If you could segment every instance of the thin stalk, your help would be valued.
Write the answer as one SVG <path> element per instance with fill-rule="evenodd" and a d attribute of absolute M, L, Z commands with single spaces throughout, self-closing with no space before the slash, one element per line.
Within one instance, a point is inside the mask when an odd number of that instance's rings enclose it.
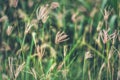
<path fill-rule="evenodd" d="M 23 52 L 23 48 L 25 41 L 26 37 L 26 33 L 23 38 L 22 45 L 21 43 L 21 48 L 22 52 L 23 60 L 25 60 L 25 57 Z"/>
<path fill-rule="evenodd" d="M 26 66 L 28 70 L 29 68 L 30 61 L 31 59 L 31 55 L 33 48 L 34 42 L 32 38 L 30 49 L 29 54 L 27 58 L 27 61 Z M 30 79 L 29 78 L 29 76 L 26 72 L 26 80 Z"/>
<path fill-rule="evenodd" d="M 76 22 L 75 25 L 74 34 L 74 38 L 75 40 L 77 36 L 76 31 L 77 33 L 77 27 L 76 29 L 77 25 Z"/>
<path fill-rule="evenodd" d="M 82 80 L 86 80 L 84 78 L 86 66 L 86 61 L 84 56 L 84 59 L 83 70 Z"/>
<path fill-rule="evenodd" d="M 43 61 L 39 60 L 40 70 L 41 68 L 42 74 L 44 74 L 42 62 Z"/>
<path fill-rule="evenodd" d="M 21 48 L 23 51 L 24 42 L 25 44 L 26 35 L 26 33 L 23 38 L 23 39 L 22 43 Z"/>

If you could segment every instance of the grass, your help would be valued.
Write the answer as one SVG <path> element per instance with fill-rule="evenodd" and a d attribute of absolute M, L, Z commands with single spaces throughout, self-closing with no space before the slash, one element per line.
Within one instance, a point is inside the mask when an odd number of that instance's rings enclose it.
<path fill-rule="evenodd" d="M 18 0 L 18 2 L 13 2 L 13 0 L 5 0 L 0 2 L 0 80 L 119 80 L 120 70 L 120 23 L 120 2 L 117 0 L 102 0 L 104 1 L 98 0 L 93 1 L 91 0 L 75 0 L 77 1 L 71 0 L 44 0 L 38 1 L 40 0 L 31 1 L 33 0 Z"/>

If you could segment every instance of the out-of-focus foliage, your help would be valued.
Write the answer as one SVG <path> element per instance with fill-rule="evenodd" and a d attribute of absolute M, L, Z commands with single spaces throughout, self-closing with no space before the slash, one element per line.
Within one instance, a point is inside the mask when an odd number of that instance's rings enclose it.
<path fill-rule="evenodd" d="M 120 0 L 0 0 L 0 80 L 116 80 L 120 78 Z"/>

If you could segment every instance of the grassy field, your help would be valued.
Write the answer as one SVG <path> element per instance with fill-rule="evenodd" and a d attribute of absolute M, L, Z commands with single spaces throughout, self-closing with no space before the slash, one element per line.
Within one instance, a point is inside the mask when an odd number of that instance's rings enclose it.
<path fill-rule="evenodd" d="M 120 80 L 120 0 L 0 0 L 0 80 Z"/>

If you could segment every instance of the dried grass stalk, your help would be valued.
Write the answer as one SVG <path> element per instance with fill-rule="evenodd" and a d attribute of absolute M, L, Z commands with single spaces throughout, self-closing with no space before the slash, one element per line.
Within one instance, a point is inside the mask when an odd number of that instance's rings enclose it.
<path fill-rule="evenodd" d="M 25 65 L 25 62 L 24 62 L 20 65 L 19 66 L 16 70 L 15 73 L 14 77 L 15 75 L 15 78 L 16 80 L 19 74 L 23 69 Z"/>

